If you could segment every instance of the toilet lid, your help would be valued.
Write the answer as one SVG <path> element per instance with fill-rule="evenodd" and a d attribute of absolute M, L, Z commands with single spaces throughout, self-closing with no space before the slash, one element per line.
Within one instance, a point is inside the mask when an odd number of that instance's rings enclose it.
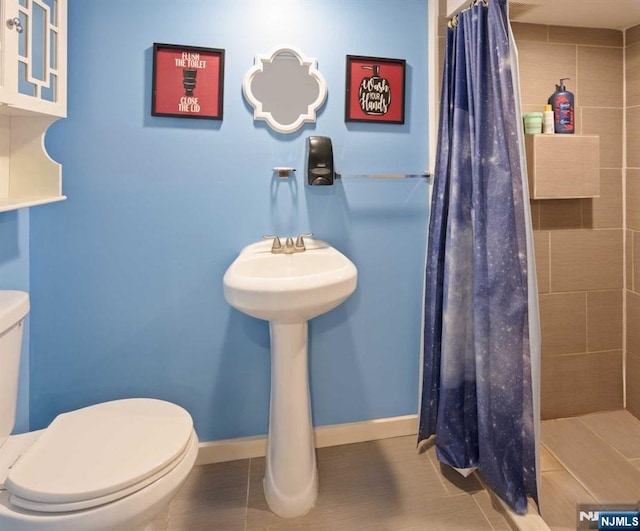
<path fill-rule="evenodd" d="M 29 505 L 33 510 L 58 511 L 70 504 L 78 509 L 92 506 L 121 497 L 113 494 L 134 492 L 167 472 L 176 465 L 187 450 L 193 430 L 192 419 L 184 409 L 172 403 L 153 399 L 126 399 L 104 403 L 59 415 L 12 468 L 4 485 L 14 496 L 17 505 Z"/>

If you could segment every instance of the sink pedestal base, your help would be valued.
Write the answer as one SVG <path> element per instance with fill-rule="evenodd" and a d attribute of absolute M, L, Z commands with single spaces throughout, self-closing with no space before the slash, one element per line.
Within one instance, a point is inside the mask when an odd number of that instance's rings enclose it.
<path fill-rule="evenodd" d="M 271 387 L 269 428 L 264 485 L 265 498 L 271 510 L 281 517 L 290 518 L 303 515 L 313 507 L 318 493 L 318 478 L 310 402 L 308 366 L 307 335 L 307 321 L 300 323 L 284 323 L 270 322 L 271 348 Z"/>

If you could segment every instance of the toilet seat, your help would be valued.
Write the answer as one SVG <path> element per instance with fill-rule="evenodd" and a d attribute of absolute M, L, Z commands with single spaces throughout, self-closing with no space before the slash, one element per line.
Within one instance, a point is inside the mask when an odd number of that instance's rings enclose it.
<path fill-rule="evenodd" d="M 184 458 L 192 443 L 194 435 L 191 417 L 185 410 L 175 404 L 153 399 L 127 399 L 108 402 L 59 415 L 12 467 L 3 486 L 12 494 L 10 503 L 25 509 L 42 512 L 67 512 L 87 509 L 111 502 L 140 490 L 169 472 Z"/>

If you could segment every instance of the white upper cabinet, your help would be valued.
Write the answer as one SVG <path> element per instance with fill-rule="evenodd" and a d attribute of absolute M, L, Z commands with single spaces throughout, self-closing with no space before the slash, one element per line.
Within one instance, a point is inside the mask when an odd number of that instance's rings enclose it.
<path fill-rule="evenodd" d="M 66 116 L 66 106 L 67 0 L 1 0 L 0 37 L 0 212 L 63 200 L 61 165 L 50 158 L 45 149 L 44 138 L 48 127 L 59 118 Z"/>
<path fill-rule="evenodd" d="M 35 114 L 62 117 L 66 116 L 66 93 L 67 7 L 66 0 L 2 0 L 2 14 L 0 68 L 0 113 L 17 116 Z"/>

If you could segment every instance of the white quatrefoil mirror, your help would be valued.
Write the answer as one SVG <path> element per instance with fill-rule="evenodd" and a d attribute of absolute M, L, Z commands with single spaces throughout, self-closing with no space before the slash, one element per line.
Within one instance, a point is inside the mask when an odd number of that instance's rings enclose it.
<path fill-rule="evenodd" d="M 296 49 L 289 47 L 282 47 L 275 50 L 268 56 L 256 56 L 254 65 L 246 74 L 243 81 L 243 90 L 245 97 L 254 110 L 254 120 L 264 120 L 274 131 L 287 134 L 295 132 L 307 123 L 316 121 L 316 113 L 326 100 L 327 92 L 326 81 L 317 69 L 316 59 L 306 58 Z"/>

